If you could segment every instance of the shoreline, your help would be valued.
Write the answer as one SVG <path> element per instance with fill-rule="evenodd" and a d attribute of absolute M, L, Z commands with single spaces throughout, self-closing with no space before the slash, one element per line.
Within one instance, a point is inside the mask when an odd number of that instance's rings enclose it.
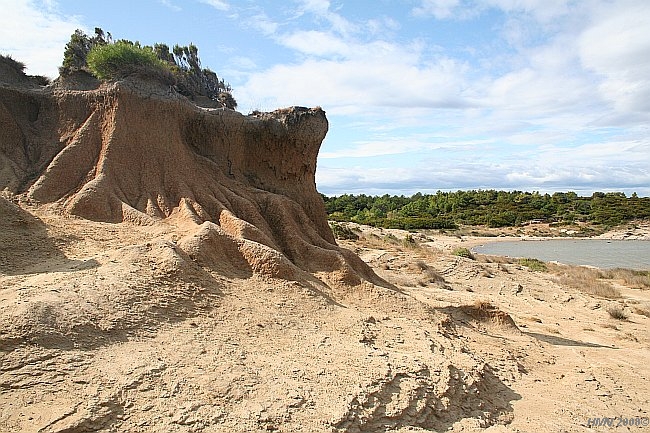
<path fill-rule="evenodd" d="M 511 257 L 506 255 L 483 253 L 474 251 L 473 249 L 490 243 L 513 242 L 536 242 L 554 240 L 577 241 L 583 240 L 644 241 L 650 241 L 650 222 L 641 221 L 614 228 L 604 233 L 592 236 L 571 236 L 554 228 L 549 228 L 547 224 L 530 225 L 522 228 L 494 229 L 479 227 L 463 227 L 454 234 L 431 230 L 419 230 L 411 232 L 405 230 L 377 228 L 349 222 L 337 223 L 344 225 L 364 237 L 374 237 L 378 239 L 392 237 L 398 242 L 402 242 L 410 235 L 418 244 L 443 252 L 450 253 L 459 248 L 465 248 L 476 254 L 490 256 L 496 256 Z M 567 263 L 557 260 L 545 260 L 549 262 L 553 262 L 573 266 L 589 266 L 601 269 L 608 269 L 592 265 L 578 265 Z M 648 270 L 645 266 L 641 269 L 621 265 L 621 268 L 637 270 Z M 553 236 L 546 233 L 554 231 L 560 235 Z M 515 230 L 523 230 L 523 233 L 516 234 Z M 546 234 L 542 236 L 535 235 L 536 232 Z"/>

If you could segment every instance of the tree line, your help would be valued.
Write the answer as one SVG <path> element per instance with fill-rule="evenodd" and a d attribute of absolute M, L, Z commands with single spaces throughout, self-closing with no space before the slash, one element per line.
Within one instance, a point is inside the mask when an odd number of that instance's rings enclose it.
<path fill-rule="evenodd" d="M 452 229 L 462 225 L 480 225 L 494 228 L 515 226 L 533 221 L 564 224 L 584 222 L 610 227 L 632 220 L 650 218 L 650 197 L 638 197 L 636 193 L 628 197 L 622 192 L 611 193 L 595 192 L 590 196 L 582 197 L 573 192 L 557 192 L 551 195 L 534 192 L 486 190 L 471 190 L 451 192 L 438 191 L 434 194 L 417 193 L 409 197 L 392 195 L 375 196 L 346 194 L 332 197 L 322 195 L 329 219 L 337 221 L 348 221 L 385 228 L 414 229 Z"/>

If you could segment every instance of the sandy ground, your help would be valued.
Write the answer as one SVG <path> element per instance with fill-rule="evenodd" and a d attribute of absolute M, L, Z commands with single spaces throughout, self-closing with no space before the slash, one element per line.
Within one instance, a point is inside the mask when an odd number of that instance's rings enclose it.
<path fill-rule="evenodd" d="M 613 283 L 623 292 L 620 299 L 608 299 L 589 295 L 558 283 L 558 278 L 543 272 L 535 272 L 516 264 L 483 263 L 450 255 L 455 248 L 468 248 L 485 243 L 535 237 L 532 228 L 516 236 L 493 236 L 412 234 L 421 246 L 384 248 L 377 246 L 377 239 L 383 239 L 389 233 L 401 240 L 407 234 L 398 230 L 381 230 L 350 225 L 363 234 L 360 241 L 346 241 L 348 247 L 354 250 L 382 276 L 406 289 L 410 295 L 438 309 L 451 309 L 478 302 L 490 302 L 511 316 L 521 333 L 507 333 L 498 327 L 470 326 L 463 329 L 472 349 L 493 360 L 517 359 L 520 370 L 508 382 L 518 397 L 513 403 L 513 420 L 504 431 L 584 431 L 590 417 L 648 417 L 650 391 L 650 369 L 647 364 L 650 336 L 647 309 L 650 304 L 650 291 Z M 597 237 L 606 239 L 650 239 L 648 223 L 616 229 Z M 618 305 L 630 314 L 626 320 L 614 320 L 607 312 L 607 307 Z M 428 283 L 430 273 L 425 267 L 433 269 L 433 274 L 445 278 L 436 285 Z M 631 309 L 641 311 L 646 314 L 632 314 Z M 366 246 L 368 237 L 373 240 Z"/>
<path fill-rule="evenodd" d="M 333 283 L 327 275 L 315 275 L 314 281 L 283 281 L 252 275 L 246 278 L 212 273 L 189 261 L 175 245 L 184 230 L 167 221 L 148 226 L 97 223 L 57 215 L 44 208 L 26 207 L 20 211 L 5 209 L 0 221 L 0 431 L 5 432 L 321 432 L 417 432 L 422 431 L 563 432 L 609 431 L 610 427 L 589 427 L 589 419 L 612 417 L 632 418 L 647 426 L 617 427 L 616 431 L 647 431 L 650 408 L 650 290 L 616 284 L 623 296 L 610 300 L 559 284 L 557 276 L 513 263 L 484 262 L 453 256 L 450 251 L 459 246 L 470 247 L 496 238 L 476 236 L 415 235 L 417 246 L 403 246 L 405 232 L 391 231 L 397 242 L 379 230 L 363 228 L 362 240 L 338 242 L 364 259 L 390 286 L 380 287 L 365 283 L 350 288 Z M 626 228 L 608 236 L 641 236 L 644 228 Z M 619 306 L 628 319 L 613 319 L 606 309 Z"/>

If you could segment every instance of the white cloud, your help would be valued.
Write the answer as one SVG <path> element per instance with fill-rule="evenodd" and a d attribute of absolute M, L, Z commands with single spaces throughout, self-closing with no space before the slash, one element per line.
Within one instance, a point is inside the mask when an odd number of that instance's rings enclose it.
<path fill-rule="evenodd" d="M 340 150 L 330 151 L 324 151 L 320 153 L 320 158 L 324 159 L 341 158 L 364 158 L 377 156 L 403 154 L 419 150 L 427 146 L 427 144 L 416 140 L 409 139 L 405 140 L 401 138 L 396 138 L 387 140 L 376 140 L 357 143 L 352 143 L 351 146 Z"/>
<path fill-rule="evenodd" d="M 253 59 L 247 57 L 241 56 L 236 56 L 229 59 L 229 63 L 234 67 L 240 69 L 249 70 L 253 70 L 257 68 L 257 66 Z"/>
<path fill-rule="evenodd" d="M 178 12 L 182 10 L 182 8 L 175 4 L 170 0 L 159 0 L 161 4 L 173 11 Z"/>
<path fill-rule="evenodd" d="M 451 151 L 472 150 L 482 146 L 490 145 L 493 141 L 485 139 L 463 140 L 451 140 L 446 137 L 438 137 L 434 135 L 426 135 L 412 134 L 414 135 L 404 137 L 396 136 L 381 138 L 376 138 L 371 140 L 355 142 L 341 149 L 333 150 L 324 150 L 318 155 L 323 159 L 348 158 L 364 158 L 380 156 L 411 154 L 415 152 L 430 151 Z"/>
<path fill-rule="evenodd" d="M 305 32 L 300 31 L 278 38 L 283 44 L 308 57 L 300 63 L 276 65 L 265 71 L 251 74 L 246 85 L 237 89 L 243 99 L 261 94 L 274 97 L 279 105 L 320 105 L 337 113 L 344 109 L 347 113 L 375 108 L 390 110 L 399 108 L 408 109 L 415 107 L 437 107 L 456 108 L 470 105 L 471 101 L 465 100 L 463 94 L 466 65 L 455 60 L 443 57 L 433 60 L 424 59 L 420 45 L 401 45 L 378 40 L 366 43 L 341 38 L 326 32 L 311 31 Z"/>
<path fill-rule="evenodd" d="M 643 1 L 624 1 L 605 6 L 597 12 L 593 24 L 582 33 L 579 40 L 580 58 L 584 66 L 598 74 L 603 80 L 599 89 L 604 98 L 612 102 L 617 110 L 626 112 L 631 111 L 650 113 L 650 3 Z"/>
<path fill-rule="evenodd" d="M 392 18 L 388 17 L 384 17 L 377 19 L 370 19 L 365 23 L 365 27 L 370 34 L 375 35 L 386 32 L 393 32 L 398 30 L 401 28 L 401 24 L 396 20 Z"/>
<path fill-rule="evenodd" d="M 327 21 L 330 25 L 332 31 L 344 35 L 349 35 L 357 32 L 360 30 L 359 26 L 353 23 L 334 11 L 330 10 L 331 4 L 329 0 L 300 0 L 296 2 L 299 4 L 298 15 L 299 16 L 306 14 L 312 14 L 318 18 Z"/>
<path fill-rule="evenodd" d="M 417 16 L 426 16 L 431 15 L 438 19 L 444 19 L 452 17 L 456 8 L 460 5 L 460 0 L 422 0 L 421 5 L 413 9 L 413 14 Z"/>
<path fill-rule="evenodd" d="M 287 47 L 308 55 L 323 56 L 339 55 L 347 57 L 352 53 L 353 47 L 340 38 L 327 32 L 312 30 L 307 31 L 299 31 L 278 37 L 282 44 Z"/>
<path fill-rule="evenodd" d="M 650 97 L 648 93 L 650 29 L 646 3 L 637 1 L 575 3 L 566 1 L 516 0 L 489 0 L 481 5 L 502 10 L 513 34 L 497 33 L 510 49 L 497 51 L 500 56 L 482 55 L 480 45 L 467 57 L 434 49 L 420 41 L 397 43 L 384 33 L 359 34 L 358 29 L 380 28 L 372 19 L 349 24 L 357 33 L 341 33 L 329 19 L 325 28 L 320 20 L 310 28 L 301 22 L 301 28 L 273 38 L 296 55 L 294 62 L 285 62 L 250 75 L 244 88 L 238 87 L 238 96 L 263 95 L 270 106 L 321 105 L 326 109 L 333 125 L 343 124 L 355 138 L 347 138 L 344 131 L 327 140 L 323 146 L 317 176 L 319 189 L 327 193 L 346 192 L 404 192 L 430 188 L 487 188 L 584 191 L 590 189 L 650 192 L 650 148 L 647 141 Z M 468 18 L 473 12 L 461 1 L 425 2 L 429 15 L 450 18 Z M 330 2 L 322 1 L 309 4 L 310 13 L 322 18 L 332 13 Z M 447 141 L 416 134 L 440 128 Z M 364 168 L 348 168 L 364 158 Z M 611 128 L 624 126 L 627 135 Z M 371 164 L 386 164 L 385 169 Z"/>
<path fill-rule="evenodd" d="M 484 0 L 483 6 L 490 6 L 501 10 L 507 13 L 524 13 L 530 15 L 540 22 L 544 23 L 548 23 L 557 18 L 570 12 L 572 0 Z"/>
<path fill-rule="evenodd" d="M 308 12 L 323 15 L 327 14 L 329 12 L 330 4 L 330 0 L 303 0 L 298 3 L 302 6 L 301 9 L 304 12 Z"/>
<path fill-rule="evenodd" d="M 209 5 L 218 10 L 224 11 L 228 11 L 230 8 L 230 6 L 228 2 L 221 0 L 198 0 L 202 3 Z"/>
<path fill-rule="evenodd" d="M 271 19 L 264 13 L 260 12 L 250 18 L 246 20 L 246 25 L 261 32 L 264 36 L 273 36 L 277 31 L 279 24 Z"/>
<path fill-rule="evenodd" d="M 622 191 L 628 194 L 635 192 L 645 196 L 650 195 L 650 141 L 640 141 L 619 141 L 587 144 L 570 149 L 559 146 L 549 146 L 539 151 L 534 149 L 528 154 L 520 154 L 512 158 L 504 158 L 500 151 L 477 144 L 473 153 L 468 151 L 457 154 L 438 150 L 425 160 L 403 160 L 392 167 L 368 167 L 367 163 L 358 166 L 336 167 L 336 159 L 321 159 L 317 176 L 318 190 L 326 194 L 358 193 L 401 194 L 450 189 L 486 188 L 550 192 L 570 190 L 590 194 L 594 191 Z M 480 151 L 480 158 L 467 157 Z"/>
<path fill-rule="evenodd" d="M 27 73 L 35 75 L 45 75 L 53 78 L 58 76 L 57 66 L 61 65 L 65 46 L 73 32 L 78 28 L 84 29 L 78 18 L 62 16 L 56 11 L 56 1 L 21 1 L 15 2 L 9 7 L 4 7 L 0 16 L 0 52 L 11 55 L 16 59 L 27 64 Z"/>

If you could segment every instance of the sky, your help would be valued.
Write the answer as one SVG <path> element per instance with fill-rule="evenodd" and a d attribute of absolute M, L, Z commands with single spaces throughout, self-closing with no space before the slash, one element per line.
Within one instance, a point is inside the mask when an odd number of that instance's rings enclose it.
<path fill-rule="evenodd" d="M 327 195 L 354 194 L 405 194 L 476 189 L 520 190 L 546 193 L 574 191 L 582 195 L 611 191 L 650 196 L 650 0 L 267 0 L 261 1 L 239 0 L 0 0 L 0 51 L 28 64 L 28 73 L 56 77 L 66 42 L 77 27 L 90 34 L 99 26 L 114 36 L 144 43 L 197 44 L 202 62 L 230 84 L 242 114 L 291 106 L 323 107 L 331 124 L 318 158 L 316 180 L 319 191 Z"/>

